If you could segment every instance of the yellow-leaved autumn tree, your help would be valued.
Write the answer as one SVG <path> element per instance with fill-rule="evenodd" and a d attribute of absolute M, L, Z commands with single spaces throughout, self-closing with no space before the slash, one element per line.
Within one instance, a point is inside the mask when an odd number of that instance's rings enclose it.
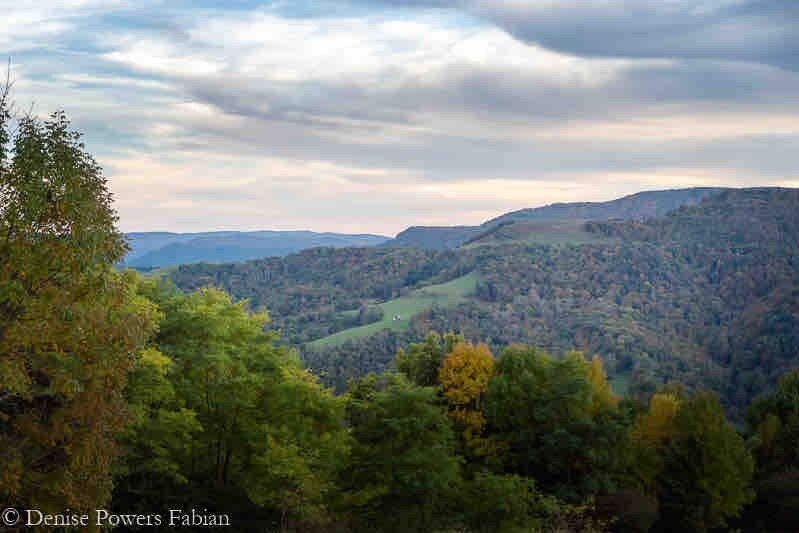
<path fill-rule="evenodd" d="M 486 344 L 457 343 L 443 361 L 439 373 L 439 379 L 444 395 L 450 406 L 449 415 L 462 429 L 464 438 L 467 443 L 472 441 L 480 436 L 484 428 L 486 421 L 482 409 L 482 401 L 488 389 L 489 382 L 495 371 L 495 358 Z"/>
<path fill-rule="evenodd" d="M 592 385 L 592 409 L 593 413 L 597 413 L 603 409 L 617 404 L 618 399 L 614 394 L 610 385 L 607 380 L 606 372 L 604 371 L 601 359 L 595 354 L 589 364 L 588 362 L 588 377 Z"/>
<path fill-rule="evenodd" d="M 659 445 L 673 434 L 675 421 L 680 405 L 680 401 L 676 394 L 670 393 L 657 393 L 652 396 L 649 406 L 649 410 L 638 419 L 633 434 L 634 438 L 645 442 L 652 446 Z"/>

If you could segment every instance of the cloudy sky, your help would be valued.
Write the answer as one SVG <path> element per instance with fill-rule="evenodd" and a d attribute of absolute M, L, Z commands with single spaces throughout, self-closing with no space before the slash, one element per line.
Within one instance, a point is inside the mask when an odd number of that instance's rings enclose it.
<path fill-rule="evenodd" d="M 57 108 L 66 110 L 109 177 L 124 230 L 304 229 L 393 234 L 412 224 L 441 225 L 476 223 L 506 211 L 559 201 L 606 200 L 637 191 L 700 185 L 756 186 L 769 185 L 799 186 L 799 0 L 435 0 L 387 1 L 279 0 L 274 2 L 109 0 L 0 0 L 0 56 L 12 57 L 16 105 L 44 114 Z"/>

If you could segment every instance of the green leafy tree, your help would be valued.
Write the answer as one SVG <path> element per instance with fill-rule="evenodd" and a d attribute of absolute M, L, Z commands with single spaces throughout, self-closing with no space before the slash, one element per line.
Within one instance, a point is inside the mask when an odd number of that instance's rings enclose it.
<path fill-rule="evenodd" d="M 120 438 L 123 454 L 115 469 L 114 507 L 121 512 L 131 513 L 137 511 L 145 514 L 165 504 L 175 503 L 178 508 L 185 500 L 171 496 L 187 492 L 189 481 L 189 462 L 190 444 L 202 428 L 194 411 L 186 408 L 174 389 L 170 374 L 175 368 L 173 361 L 152 347 L 141 351 L 139 365 L 131 377 L 126 393 L 131 419 L 130 424 Z"/>
<path fill-rule="evenodd" d="M 551 496 L 544 495 L 537 489 L 533 480 L 516 475 L 500 475 L 484 472 L 477 472 L 473 479 L 464 483 L 460 504 L 466 527 L 469 531 L 480 532 L 515 532 L 544 531 L 556 521 L 561 514 L 568 511 L 568 506 Z"/>
<path fill-rule="evenodd" d="M 518 345 L 506 348 L 498 359 L 496 374 L 489 386 L 486 408 L 489 432 L 507 444 L 506 470 L 535 479 L 542 488 L 566 499 L 579 500 L 588 495 L 614 488 L 618 471 L 621 467 L 617 451 L 625 439 L 628 424 L 626 417 L 611 405 L 597 412 L 589 365 L 580 353 L 573 352 L 560 359 L 551 358 L 546 352 L 530 347 Z"/>
<path fill-rule="evenodd" d="M 111 196 L 101 169 L 85 149 L 62 112 L 43 122 L 29 115 L 19 120 L 13 137 L 9 132 L 8 102 L 0 96 L 0 334 L 0 499 L 9 504 L 58 511 L 68 508 L 88 510 L 104 504 L 111 490 L 110 466 L 118 453 L 117 436 L 129 419 L 123 390 L 137 363 L 137 354 L 154 331 L 156 309 L 151 303 L 137 295 L 135 275 L 115 271 L 113 265 L 121 260 L 127 247 L 117 227 Z"/>
<path fill-rule="evenodd" d="M 432 530 L 447 523 L 452 517 L 452 502 L 460 481 L 459 470 L 459 459 L 454 452 L 454 433 L 444 408 L 439 402 L 434 389 L 413 386 L 400 376 L 396 375 L 381 380 L 370 378 L 363 384 L 355 384 L 348 400 L 347 417 L 354 441 L 349 465 L 344 475 L 344 486 L 348 489 L 343 505 L 349 509 L 355 530 L 410 531 Z"/>
<path fill-rule="evenodd" d="M 755 484 L 757 497 L 746 513 L 745 524 L 754 529 L 784 531 L 794 530 L 798 528 L 799 502 L 796 497 L 799 492 L 799 370 L 784 375 L 773 390 L 756 398 L 746 410 L 746 418 L 749 430 L 749 445 L 756 462 Z"/>
<path fill-rule="evenodd" d="M 431 330 L 423 342 L 410 344 L 407 350 L 400 349 L 394 359 L 397 369 L 402 373 L 413 383 L 419 386 L 428 387 L 437 386 L 439 382 L 439 370 L 446 355 L 452 351 L 457 343 L 464 342 L 463 336 L 450 333 L 442 336 Z"/>
<path fill-rule="evenodd" d="M 250 438 L 253 448 L 247 471 L 242 480 L 242 485 L 250 499 L 259 506 L 278 510 L 281 518 L 281 528 L 285 530 L 293 523 L 322 524 L 333 519 L 330 503 L 339 497 L 339 489 L 335 481 L 339 472 L 344 467 L 350 444 L 348 435 L 342 427 L 343 409 L 342 401 L 323 388 L 310 373 L 297 367 L 286 366 L 281 381 L 260 405 L 269 418 L 262 421 Z"/>
<path fill-rule="evenodd" d="M 725 525 L 727 520 L 738 515 L 745 504 L 752 500 L 753 493 L 750 487 L 753 473 L 753 461 L 743 440 L 727 422 L 717 397 L 711 393 L 700 393 L 692 398 L 679 402 L 676 414 L 664 406 L 673 404 L 673 396 L 663 395 L 670 400 L 653 402 L 648 413 L 643 419 L 643 426 L 656 427 L 656 439 L 648 440 L 660 456 L 660 466 L 655 478 L 655 488 L 659 502 L 661 519 L 657 527 L 673 530 L 705 531 Z M 647 422 L 656 418 L 665 422 L 652 425 Z"/>
<path fill-rule="evenodd" d="M 125 478 L 127 483 L 118 494 L 118 504 L 143 505 L 140 495 L 156 489 L 168 494 L 182 490 L 184 502 L 232 509 L 243 516 L 286 529 L 298 524 L 319 523 L 330 519 L 328 504 L 333 499 L 334 481 L 347 450 L 346 433 L 341 423 L 344 405 L 305 371 L 291 351 L 274 345 L 275 333 L 263 331 L 269 317 L 248 312 L 245 302 L 234 303 L 224 292 L 210 288 L 183 295 L 167 283 L 147 282 L 140 289 L 157 303 L 163 315 L 155 341 L 159 352 L 148 354 L 152 364 L 140 371 L 129 392 L 132 402 L 142 408 L 144 422 L 140 432 L 132 432 L 128 443 L 132 451 Z"/>
<path fill-rule="evenodd" d="M 799 371 L 793 371 L 782 377 L 775 389 L 755 399 L 746 410 L 746 418 L 751 434 L 750 444 L 757 460 L 759 473 L 765 475 L 787 469 L 799 469 L 799 397 Z"/>

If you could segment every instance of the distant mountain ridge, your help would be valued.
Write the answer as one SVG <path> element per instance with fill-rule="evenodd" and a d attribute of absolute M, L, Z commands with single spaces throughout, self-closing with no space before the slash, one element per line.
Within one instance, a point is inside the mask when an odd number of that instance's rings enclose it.
<path fill-rule="evenodd" d="M 140 268 L 154 268 L 194 262 L 232 262 L 274 256 L 283 256 L 313 247 L 362 247 L 375 246 L 432 250 L 451 250 L 463 245 L 495 244 L 513 240 L 535 242 L 554 242 L 564 238 L 572 242 L 581 242 L 591 238 L 582 230 L 580 222 L 610 220 L 615 219 L 639 221 L 661 216 L 680 207 L 695 205 L 708 196 L 728 190 L 723 188 L 698 187 L 694 188 L 641 192 L 606 202 L 555 203 L 541 207 L 523 209 L 507 213 L 476 226 L 412 226 L 399 233 L 394 239 L 378 235 L 358 234 L 319 233 L 308 231 L 257 231 L 249 232 L 227 231 L 194 233 L 140 232 L 127 234 L 132 249 L 122 265 Z"/>
<path fill-rule="evenodd" d="M 695 205 L 708 196 L 728 190 L 724 188 L 698 187 L 692 188 L 641 192 L 606 202 L 591 202 L 557 203 L 535 208 L 528 208 L 510 212 L 489 220 L 478 226 L 427 227 L 414 226 L 398 234 L 396 238 L 383 244 L 383 246 L 412 247 L 435 250 L 452 249 L 468 242 L 475 242 L 480 240 L 484 232 L 494 231 L 499 226 L 520 221 L 599 221 L 615 219 L 628 220 L 643 220 L 663 215 L 682 206 Z"/>
<path fill-rule="evenodd" d="M 541 207 L 524 209 L 508 213 L 485 222 L 482 226 L 489 227 L 503 222 L 519 220 L 598 220 L 620 219 L 627 220 L 642 220 L 664 215 L 673 210 L 686 205 L 695 205 L 708 196 L 728 190 L 724 188 L 694 187 L 693 188 L 640 192 L 610 201 L 601 202 L 554 203 Z"/>
<path fill-rule="evenodd" d="M 283 256 L 313 247 L 358 247 L 378 245 L 390 239 L 383 236 L 367 234 L 318 233 L 310 231 L 266 231 L 245 232 L 229 231 L 193 233 L 145 232 L 127 233 L 131 250 L 125 259 L 124 266 L 143 268 L 154 268 L 194 262 L 233 262 L 272 256 Z"/>
<path fill-rule="evenodd" d="M 382 246 L 403 247 L 415 247 L 433 250 L 441 250 L 455 248 L 474 236 L 482 232 L 484 228 L 480 226 L 411 226 L 397 235 L 394 239 L 382 244 Z"/>

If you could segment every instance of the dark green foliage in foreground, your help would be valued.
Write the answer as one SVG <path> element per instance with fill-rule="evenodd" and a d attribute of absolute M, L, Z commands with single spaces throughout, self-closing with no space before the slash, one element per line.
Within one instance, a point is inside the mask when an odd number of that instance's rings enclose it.
<path fill-rule="evenodd" d="M 203 503 L 218 509 L 236 500 L 249 502 L 239 517 L 260 509 L 268 509 L 264 519 L 285 523 L 289 519 L 321 524 L 329 520 L 329 493 L 347 445 L 347 435 L 340 423 L 342 402 L 318 385 L 287 349 L 274 346 L 274 334 L 262 331 L 268 317 L 248 314 L 242 303 L 233 304 L 227 295 L 211 288 L 185 295 L 167 286 L 147 281 L 142 288 L 164 314 L 156 337 L 129 389 L 129 399 L 141 414 L 123 441 L 130 450 L 116 493 L 118 507 L 156 505 L 162 492 L 179 492 L 181 484 L 191 488 L 182 504 L 195 505 L 199 489 Z M 161 427 L 161 437 L 151 431 Z"/>
<path fill-rule="evenodd" d="M 508 446 L 504 459 L 505 469 L 537 480 L 540 486 L 565 499 L 577 501 L 591 494 L 611 491 L 616 488 L 615 477 L 618 471 L 618 451 L 631 421 L 615 404 L 612 398 L 594 399 L 599 391 L 586 369 L 586 362 L 580 353 L 572 353 L 561 359 L 555 359 L 542 351 L 523 346 L 513 346 L 504 350 L 498 361 L 497 372 L 490 385 L 486 407 L 489 430 Z"/>
<path fill-rule="evenodd" d="M 349 466 L 343 472 L 344 486 L 349 490 L 345 502 L 354 512 L 354 526 L 359 530 L 422 531 L 446 526 L 455 509 L 450 509 L 459 479 L 459 459 L 454 452 L 455 436 L 449 420 L 437 399 L 433 388 L 421 388 L 410 385 L 399 376 L 386 376 L 384 384 L 375 378 L 356 384 L 350 394 L 347 409 L 347 420 L 354 442 Z"/>
<path fill-rule="evenodd" d="M 799 514 L 799 371 L 793 371 L 782 378 L 775 389 L 753 401 L 745 413 L 751 435 L 749 443 L 758 467 L 755 483 L 757 498 L 743 523 L 750 527 L 759 527 L 765 530 L 790 530 L 796 528 L 796 518 Z"/>
<path fill-rule="evenodd" d="M 706 531 L 716 527 L 724 526 L 727 519 L 738 515 L 743 506 L 751 501 L 754 492 L 749 488 L 753 471 L 753 462 L 743 440 L 724 419 L 724 414 L 717 398 L 709 393 L 702 393 L 682 404 L 674 421 L 673 435 L 669 436 L 662 445 L 662 467 L 655 479 L 663 524 L 668 524 L 667 530 Z"/>

